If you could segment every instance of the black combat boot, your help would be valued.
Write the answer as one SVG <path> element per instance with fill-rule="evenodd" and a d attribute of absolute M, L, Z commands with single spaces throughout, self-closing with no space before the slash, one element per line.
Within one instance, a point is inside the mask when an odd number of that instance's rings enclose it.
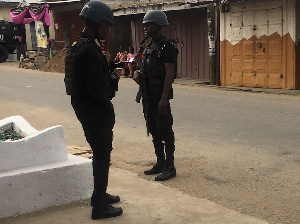
<path fill-rule="evenodd" d="M 153 146 L 154 144 L 155 153 L 157 160 L 156 164 L 150 169 L 144 171 L 145 176 L 146 175 L 149 175 L 158 174 L 162 172 L 162 171 L 165 167 L 166 162 L 165 161 L 164 143 L 163 143 L 161 138 L 153 136 Z"/>
<path fill-rule="evenodd" d="M 159 161 L 161 162 L 158 162 L 150 169 L 144 171 L 145 176 L 146 175 L 149 175 L 158 174 L 162 172 L 165 167 L 165 162 Z"/>
<path fill-rule="evenodd" d="M 171 162 L 167 163 L 167 164 L 165 168 L 159 175 L 155 177 L 155 181 L 163 181 L 167 180 L 176 176 L 176 169 L 174 165 L 174 162 Z"/>
<path fill-rule="evenodd" d="M 114 204 L 120 202 L 120 197 L 116 195 L 112 195 L 108 193 L 106 193 L 105 200 L 107 204 Z"/>
<path fill-rule="evenodd" d="M 116 195 L 112 195 L 108 193 L 106 193 L 105 198 L 106 203 L 109 204 L 114 204 L 120 202 L 120 197 Z M 94 192 L 91 198 L 91 206 L 94 206 L 95 205 L 95 201 Z"/>
<path fill-rule="evenodd" d="M 120 207 L 114 207 L 111 205 L 107 204 L 104 206 L 98 207 L 94 207 L 92 210 L 91 218 L 94 220 L 100 219 L 113 217 L 120 216 L 123 212 L 122 208 Z"/>

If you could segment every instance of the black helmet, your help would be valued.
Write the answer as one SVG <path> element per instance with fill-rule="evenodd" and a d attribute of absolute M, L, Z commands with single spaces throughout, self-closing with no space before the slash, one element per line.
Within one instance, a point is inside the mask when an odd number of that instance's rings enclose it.
<path fill-rule="evenodd" d="M 104 3 L 97 0 L 93 0 L 89 2 L 82 8 L 82 9 L 79 15 L 80 15 L 83 20 L 87 20 L 97 24 L 99 24 L 103 22 L 107 22 L 111 25 L 114 25 L 114 17 L 111 8 Z"/>
<path fill-rule="evenodd" d="M 157 10 L 153 10 L 146 13 L 143 19 L 143 24 L 150 23 L 154 23 L 159 26 L 161 27 L 169 25 L 168 20 L 166 14 L 162 11 Z"/>

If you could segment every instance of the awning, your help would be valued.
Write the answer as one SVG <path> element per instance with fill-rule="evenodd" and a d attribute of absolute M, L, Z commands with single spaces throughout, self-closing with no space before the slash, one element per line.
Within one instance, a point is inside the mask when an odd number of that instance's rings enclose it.
<path fill-rule="evenodd" d="M 138 1 L 104 1 L 113 11 L 115 16 L 118 16 L 136 14 L 145 13 L 153 9 L 161 10 L 163 11 L 180 10 L 199 7 L 204 7 L 209 4 L 214 2 L 218 2 L 221 0 L 150 0 L 152 1 L 146 0 L 142 0 Z"/>

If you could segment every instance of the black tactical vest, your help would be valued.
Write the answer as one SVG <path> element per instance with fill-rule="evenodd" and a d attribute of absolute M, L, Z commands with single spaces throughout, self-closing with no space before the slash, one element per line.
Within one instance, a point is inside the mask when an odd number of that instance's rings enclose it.
<path fill-rule="evenodd" d="M 144 57 L 143 61 L 144 65 L 144 70 L 148 78 L 163 78 L 165 75 L 164 63 L 163 62 L 159 57 L 159 53 L 161 46 L 161 44 L 159 43 L 153 44 L 155 43 L 152 43 L 148 45 L 144 52 Z"/>
<path fill-rule="evenodd" d="M 143 63 L 144 67 L 144 71 L 146 75 L 147 81 L 147 92 L 149 97 L 160 97 L 163 91 L 166 73 L 164 63 L 161 57 L 162 52 L 167 44 L 174 44 L 169 39 L 163 38 L 160 42 L 153 44 L 155 43 L 149 43 L 143 54 L 144 56 Z M 168 98 L 171 99 L 173 98 L 173 89 L 171 88 Z M 174 78 L 176 78 L 177 67 L 177 63 L 175 63 L 175 71 Z"/>
<path fill-rule="evenodd" d="M 109 70 L 109 68 L 106 57 L 107 56 L 103 55 L 101 47 L 95 44 L 94 42 L 87 38 L 80 38 L 72 44 L 69 49 L 66 56 L 65 61 L 65 76 L 64 80 L 67 94 L 75 96 L 89 96 L 89 92 L 86 85 L 87 81 L 86 69 L 86 50 L 90 45 L 94 45 L 93 48 L 95 51 L 99 51 L 99 60 L 101 60 L 102 68 L 102 80 L 104 88 L 108 98 L 111 99 L 115 96 L 116 91 L 118 91 L 118 85 L 119 77 L 114 71 L 114 69 Z"/>
<path fill-rule="evenodd" d="M 87 38 L 80 38 L 72 44 L 69 49 L 66 55 L 65 60 L 65 77 L 64 79 L 66 90 L 67 95 L 72 95 L 83 96 L 87 95 L 87 91 L 86 86 L 82 84 L 86 82 L 86 77 L 78 74 L 85 71 L 80 71 L 81 68 L 84 69 L 83 61 L 84 63 L 82 52 L 91 44 L 92 44 L 90 40 Z"/>

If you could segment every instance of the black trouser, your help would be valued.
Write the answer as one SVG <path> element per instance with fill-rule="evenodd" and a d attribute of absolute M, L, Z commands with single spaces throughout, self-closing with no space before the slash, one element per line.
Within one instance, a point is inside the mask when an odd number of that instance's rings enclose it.
<path fill-rule="evenodd" d="M 105 197 L 108 181 L 108 177 L 110 161 L 110 157 L 112 148 L 113 131 L 112 131 L 115 121 L 115 116 L 114 112 L 109 112 L 102 108 L 97 102 L 92 99 L 88 98 L 77 97 L 71 96 L 71 103 L 78 119 L 81 122 L 87 142 L 89 143 L 93 152 L 93 159 L 92 166 L 93 164 L 94 187 L 93 196 L 95 200 L 94 207 L 100 207 L 105 205 Z"/>
<path fill-rule="evenodd" d="M 153 144 L 155 149 L 155 153 L 157 158 L 158 163 L 162 162 L 173 163 L 174 159 L 175 143 L 174 133 L 172 128 L 173 122 L 173 117 L 171 111 L 170 104 L 169 102 L 168 107 L 167 114 L 163 115 L 159 115 L 158 110 L 159 98 L 148 98 L 147 102 L 143 101 L 145 119 L 147 120 L 148 130 L 152 136 L 153 140 Z"/>

